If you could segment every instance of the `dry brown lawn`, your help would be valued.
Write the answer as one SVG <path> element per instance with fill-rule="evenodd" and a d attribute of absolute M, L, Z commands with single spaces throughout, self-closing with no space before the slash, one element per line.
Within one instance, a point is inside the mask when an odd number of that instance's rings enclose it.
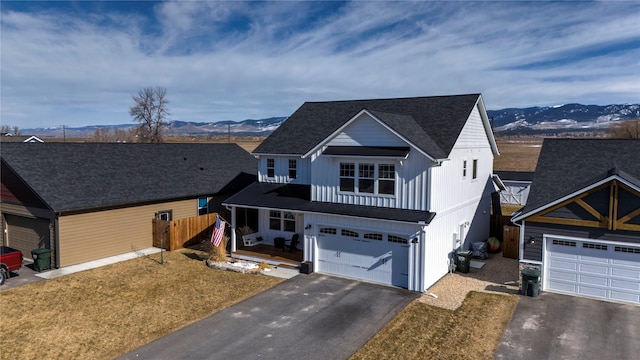
<path fill-rule="evenodd" d="M 511 318 L 518 300 L 518 296 L 475 292 L 470 292 L 460 308 L 454 311 L 441 308 L 414 301 L 389 323 L 363 347 L 351 357 L 351 360 L 366 359 L 456 359 L 493 359 L 504 332 Z"/>
<path fill-rule="evenodd" d="M 165 265 L 159 264 L 161 254 L 157 254 L 32 284 L 0 292 L 0 320 L 3 330 L 0 339 L 0 358 L 5 359 L 43 358 L 48 359 L 109 359 L 125 353 L 271 287 L 283 280 L 277 278 L 261 275 L 242 274 L 208 268 L 203 261 L 206 253 L 186 249 L 170 253 L 164 252 Z"/>
<path fill-rule="evenodd" d="M 496 138 L 500 155 L 494 158 L 494 170 L 511 171 L 535 171 L 537 160 L 539 156 L 543 140 L 543 138 L 533 137 L 517 137 L 515 138 L 501 137 Z"/>

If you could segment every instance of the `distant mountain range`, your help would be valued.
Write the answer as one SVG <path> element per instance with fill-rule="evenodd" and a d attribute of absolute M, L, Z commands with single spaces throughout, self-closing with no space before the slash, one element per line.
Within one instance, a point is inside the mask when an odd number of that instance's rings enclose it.
<path fill-rule="evenodd" d="M 494 132 L 508 134 L 555 134 L 563 132 L 590 131 L 606 130 L 613 122 L 640 118 L 640 104 L 610 105 L 603 106 L 575 104 L 560 105 L 547 107 L 516 108 L 497 110 L 490 110 L 486 112 L 493 121 Z"/>
<path fill-rule="evenodd" d="M 498 110 L 488 110 L 487 114 L 493 123 L 494 131 L 499 134 L 511 135 L 532 134 L 554 134 L 579 131 L 583 132 L 600 131 L 604 130 L 614 122 L 640 118 L 640 104 L 610 105 L 603 106 L 574 104 L 561 105 L 545 107 L 513 108 Z M 267 136 L 285 121 L 287 117 L 273 117 L 262 119 L 249 119 L 241 121 L 191 122 L 175 120 L 169 123 L 169 134 L 176 136 L 225 136 L 229 134 L 236 136 Z M 94 135 L 97 129 L 131 129 L 137 125 L 131 123 L 116 125 L 98 125 L 78 127 L 66 127 L 21 129 L 22 134 L 36 135 L 40 137 L 64 137 L 75 138 L 90 137 Z"/>

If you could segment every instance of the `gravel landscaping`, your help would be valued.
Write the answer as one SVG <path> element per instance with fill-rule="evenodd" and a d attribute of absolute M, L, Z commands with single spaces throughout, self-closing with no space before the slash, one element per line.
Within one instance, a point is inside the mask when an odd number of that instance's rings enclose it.
<path fill-rule="evenodd" d="M 489 254 L 489 259 L 483 260 L 473 259 L 474 262 L 483 263 L 485 264 L 479 269 L 472 267 L 469 272 L 465 274 L 458 272 L 451 273 L 446 275 L 424 293 L 418 301 L 431 305 L 451 310 L 456 310 L 461 306 L 467 295 L 471 291 L 490 292 L 508 294 L 517 294 L 519 287 L 518 281 L 519 277 L 518 260 L 514 259 L 504 258 L 501 252 L 496 254 Z M 511 284 L 504 284 L 509 282 L 515 282 Z M 436 299 L 431 294 L 437 295 Z"/>

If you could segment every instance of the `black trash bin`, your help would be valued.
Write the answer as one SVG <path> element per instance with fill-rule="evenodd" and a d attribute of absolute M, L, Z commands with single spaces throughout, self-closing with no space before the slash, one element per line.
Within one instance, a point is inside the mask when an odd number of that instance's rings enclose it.
<path fill-rule="evenodd" d="M 455 253 L 455 260 L 456 266 L 458 271 L 462 273 L 469 273 L 471 257 L 472 257 L 472 251 L 470 250 L 457 250 Z"/>
<path fill-rule="evenodd" d="M 41 272 L 42 270 L 51 269 L 51 249 L 35 249 L 31 251 L 33 262 L 34 270 Z"/>
<path fill-rule="evenodd" d="M 540 271 L 536 269 L 529 268 L 525 268 L 521 271 L 522 277 L 522 290 L 521 288 L 522 295 L 533 297 L 538 297 L 539 293 L 539 287 Z"/>

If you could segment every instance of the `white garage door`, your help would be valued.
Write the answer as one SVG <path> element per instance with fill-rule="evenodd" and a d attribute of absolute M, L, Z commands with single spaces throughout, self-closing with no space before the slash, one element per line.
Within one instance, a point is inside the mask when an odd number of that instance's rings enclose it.
<path fill-rule="evenodd" d="M 318 239 L 318 248 L 317 271 L 330 274 L 354 278 L 362 280 L 408 288 L 408 239 L 392 235 L 326 227 L 321 227 Z"/>
<path fill-rule="evenodd" d="M 546 243 L 545 272 L 545 290 L 580 295 L 600 299 L 640 304 L 640 245 L 632 245 L 591 241 L 587 239 L 581 240 L 557 238 L 547 238 Z"/>

